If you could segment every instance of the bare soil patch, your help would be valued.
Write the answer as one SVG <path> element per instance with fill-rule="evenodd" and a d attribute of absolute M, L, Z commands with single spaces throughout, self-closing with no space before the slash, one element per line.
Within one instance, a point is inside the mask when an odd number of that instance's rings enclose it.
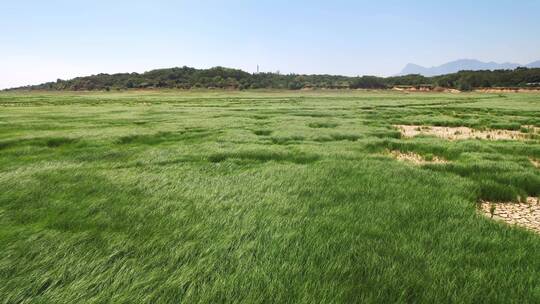
<path fill-rule="evenodd" d="M 496 203 L 484 201 L 480 202 L 479 206 L 480 211 L 487 216 L 495 220 L 499 220 L 512 225 L 516 225 L 540 233 L 540 201 L 538 197 L 528 197 L 525 203 L 504 202 L 500 203 Z"/>
<path fill-rule="evenodd" d="M 535 158 L 530 158 L 530 160 L 534 167 L 535 166 L 536 168 L 540 168 L 540 160 L 534 159 Z"/>
<path fill-rule="evenodd" d="M 410 125 L 395 125 L 404 137 L 414 137 L 420 135 L 433 135 L 440 138 L 452 140 L 469 139 L 507 140 L 522 140 L 528 138 L 529 134 L 516 130 L 499 130 L 501 129 L 493 130 L 478 130 L 467 127 L 454 127 L 432 126 Z"/>
<path fill-rule="evenodd" d="M 387 152 L 393 156 L 391 157 L 393 157 L 400 161 L 404 161 L 416 164 L 418 165 L 434 163 L 447 163 L 448 161 L 444 159 L 437 156 L 434 156 L 424 157 L 416 153 L 412 152 L 403 152 L 396 150 L 392 150 L 394 151 L 389 151 Z"/>

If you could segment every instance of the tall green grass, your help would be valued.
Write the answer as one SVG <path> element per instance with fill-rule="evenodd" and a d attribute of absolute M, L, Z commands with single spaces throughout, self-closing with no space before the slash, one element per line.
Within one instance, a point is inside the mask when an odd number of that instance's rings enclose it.
<path fill-rule="evenodd" d="M 540 126 L 540 100 L 536 94 L 409 94 L 382 92 L 324 91 L 302 92 L 203 92 L 151 91 L 145 92 L 0 94 L 0 303 L 191 303 L 254 302 L 323 303 L 389 302 L 540 303 L 540 237 L 533 233 L 485 219 L 476 212 L 477 200 L 512 201 L 540 194 L 540 172 L 528 159 L 540 157 L 540 141 L 534 137 L 521 141 L 497 141 L 477 140 L 447 141 L 433 137 L 402 138 L 392 124 L 425 124 L 521 130 L 526 124 Z M 418 165 L 398 162 L 385 155 L 387 150 L 418 153 L 426 158 L 444 157 L 449 163 Z"/>

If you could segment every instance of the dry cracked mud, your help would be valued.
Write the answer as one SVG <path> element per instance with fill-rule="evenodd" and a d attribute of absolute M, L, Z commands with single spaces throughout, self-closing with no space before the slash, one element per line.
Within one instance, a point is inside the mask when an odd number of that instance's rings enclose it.
<path fill-rule="evenodd" d="M 498 203 L 483 201 L 479 203 L 479 210 L 485 215 L 491 218 L 513 225 L 515 225 L 540 233 L 540 202 L 538 197 L 528 197 L 525 203 L 505 202 L 498 202 Z"/>
<path fill-rule="evenodd" d="M 531 135 L 517 130 L 504 130 L 500 129 L 478 130 L 463 126 L 457 127 L 432 126 L 412 125 L 395 125 L 404 137 L 414 137 L 420 135 L 433 135 L 441 138 L 450 140 L 473 139 L 504 140 L 524 140 L 530 138 Z M 533 127 L 533 132 L 537 131 L 537 127 Z"/>

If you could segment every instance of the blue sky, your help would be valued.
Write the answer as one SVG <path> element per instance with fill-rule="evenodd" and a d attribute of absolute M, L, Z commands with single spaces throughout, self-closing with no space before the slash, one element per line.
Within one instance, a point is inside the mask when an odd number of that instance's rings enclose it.
<path fill-rule="evenodd" d="M 320 73 L 354 75 L 394 75 L 408 62 L 431 66 L 462 58 L 472 58 L 487 61 L 527 63 L 540 59 L 540 0 L 417 1 L 295 1 L 291 0 L 227 1 L 158 1 L 101 1 L 53 0 L 49 1 L 3 0 L 0 5 L 0 88 L 36 83 L 104 72 L 142 72 L 150 69 L 185 65 L 202 68 L 220 65 L 254 72 L 258 63 L 263 71 L 279 71 L 283 73 Z"/>

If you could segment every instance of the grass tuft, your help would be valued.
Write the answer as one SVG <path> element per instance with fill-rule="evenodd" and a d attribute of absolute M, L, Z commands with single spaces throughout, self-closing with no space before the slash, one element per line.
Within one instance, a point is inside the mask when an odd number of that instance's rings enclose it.
<path fill-rule="evenodd" d="M 320 159 L 320 155 L 297 152 L 296 153 L 290 152 L 284 152 L 261 150 L 246 150 L 248 151 L 228 152 L 215 153 L 207 157 L 209 161 L 215 163 L 223 162 L 230 159 L 233 160 L 247 161 L 264 162 L 276 161 L 279 162 L 290 162 L 300 164 L 306 164 L 314 162 Z"/>
<path fill-rule="evenodd" d="M 338 124 L 337 123 L 325 122 L 312 122 L 314 123 L 310 123 L 307 125 L 311 128 L 334 128 L 338 126 Z"/>
<path fill-rule="evenodd" d="M 45 140 L 45 145 L 50 148 L 60 147 L 61 146 L 71 144 L 76 142 L 79 140 L 72 138 L 62 137 L 59 137 L 55 138 L 50 138 Z"/>
<path fill-rule="evenodd" d="M 273 131 L 271 130 L 255 130 L 252 132 L 256 135 L 261 136 L 266 136 L 271 135 Z"/>

